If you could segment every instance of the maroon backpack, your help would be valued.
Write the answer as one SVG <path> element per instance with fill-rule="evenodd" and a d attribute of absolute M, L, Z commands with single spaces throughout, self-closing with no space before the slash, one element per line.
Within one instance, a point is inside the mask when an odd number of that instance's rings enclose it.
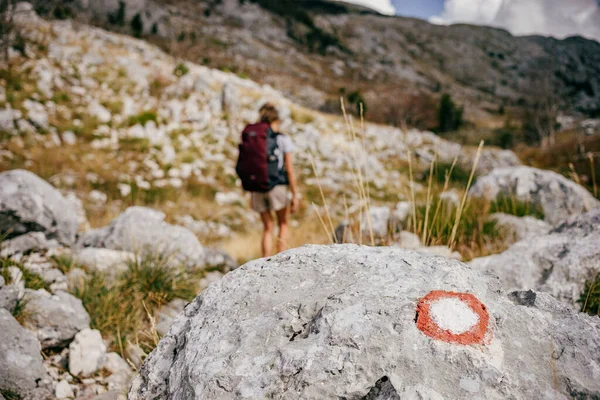
<path fill-rule="evenodd" d="M 268 123 L 258 123 L 246 126 L 242 133 L 241 142 L 239 146 L 239 156 L 236 167 L 236 171 L 242 183 L 244 190 L 251 192 L 268 192 L 276 186 L 288 183 L 287 174 L 284 169 L 279 169 L 279 158 L 280 150 L 277 144 L 277 137 L 279 134 L 273 131 Z"/>

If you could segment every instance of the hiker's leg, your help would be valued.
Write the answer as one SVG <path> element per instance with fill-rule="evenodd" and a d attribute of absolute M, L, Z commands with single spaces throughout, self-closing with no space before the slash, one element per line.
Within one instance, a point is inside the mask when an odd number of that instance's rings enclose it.
<path fill-rule="evenodd" d="M 276 212 L 278 220 L 279 227 L 279 231 L 277 243 L 277 251 L 282 252 L 288 248 L 289 240 L 289 223 L 290 207 L 286 206 L 285 208 Z"/>
<path fill-rule="evenodd" d="M 263 257 L 267 257 L 272 255 L 273 249 L 273 220 L 270 212 L 267 211 L 260 214 L 263 225 L 262 245 L 262 249 Z"/>

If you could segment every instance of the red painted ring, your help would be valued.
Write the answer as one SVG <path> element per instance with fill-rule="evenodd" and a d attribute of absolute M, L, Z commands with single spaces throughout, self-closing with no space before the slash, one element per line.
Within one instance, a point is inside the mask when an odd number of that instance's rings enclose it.
<path fill-rule="evenodd" d="M 491 332 L 489 332 L 489 316 L 486 306 L 477 299 L 474 295 L 467 293 L 458 293 L 438 290 L 430 292 L 424 297 L 419 300 L 417 307 L 417 316 L 416 320 L 417 328 L 429 337 L 446 342 L 465 345 L 480 344 L 488 344 L 491 340 Z M 440 328 L 430 316 L 430 308 L 432 303 L 443 298 L 456 298 L 463 302 L 470 307 L 473 312 L 477 314 L 479 318 L 478 323 L 473 326 L 470 330 L 459 334 L 455 334 L 447 330 Z"/>

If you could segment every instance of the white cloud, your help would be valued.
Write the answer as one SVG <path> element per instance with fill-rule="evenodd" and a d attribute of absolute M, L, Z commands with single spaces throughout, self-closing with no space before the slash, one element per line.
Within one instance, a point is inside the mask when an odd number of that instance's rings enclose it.
<path fill-rule="evenodd" d="M 391 0 L 336 0 L 344 2 L 356 4 L 368 7 L 379 12 L 383 14 L 391 15 L 395 15 L 396 11 L 395 7 L 393 5 Z"/>
<path fill-rule="evenodd" d="M 600 41 L 600 5 L 597 0 L 446 0 L 443 12 L 438 16 L 432 17 L 430 21 L 434 23 L 445 24 L 462 22 L 502 27 L 517 35 L 541 34 L 561 38 L 573 35 L 579 35 Z"/>

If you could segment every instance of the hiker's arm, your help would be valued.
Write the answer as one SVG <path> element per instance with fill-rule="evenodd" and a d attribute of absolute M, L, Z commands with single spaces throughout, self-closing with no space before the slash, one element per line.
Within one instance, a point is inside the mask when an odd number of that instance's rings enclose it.
<path fill-rule="evenodd" d="M 298 201 L 297 182 L 295 172 L 293 165 L 293 153 L 285 153 L 284 158 L 284 162 L 289 181 L 291 193 L 292 193 L 292 202 L 291 206 L 292 208 L 292 212 L 296 211 L 298 205 Z"/>

